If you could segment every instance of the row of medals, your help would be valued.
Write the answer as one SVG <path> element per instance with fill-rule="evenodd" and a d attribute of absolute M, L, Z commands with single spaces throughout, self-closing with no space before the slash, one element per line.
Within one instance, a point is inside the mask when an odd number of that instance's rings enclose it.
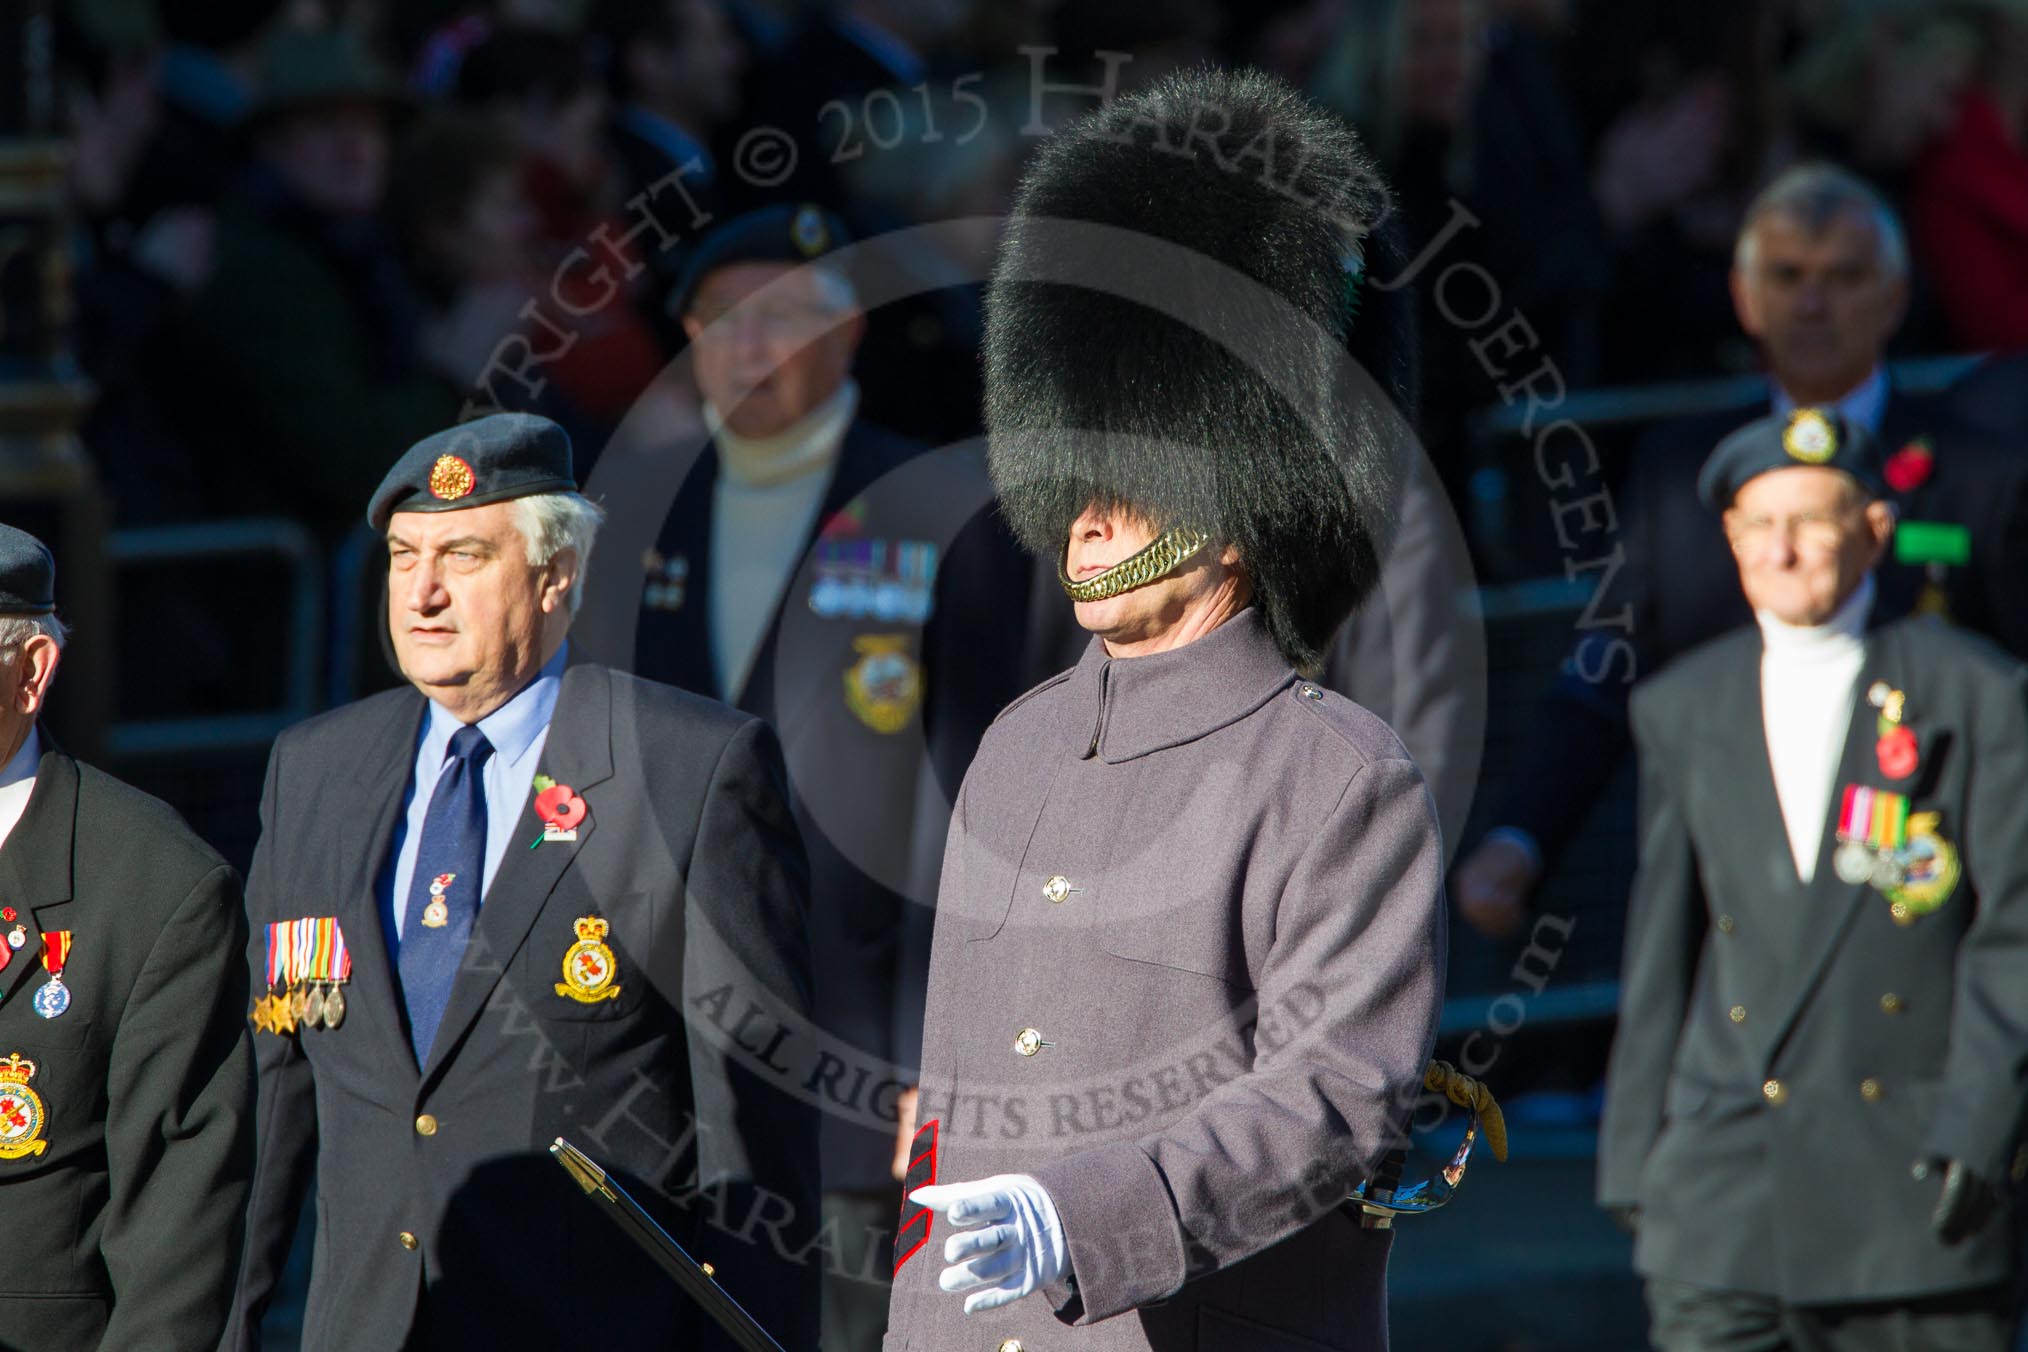
<path fill-rule="evenodd" d="M 1857 839 L 1847 839 L 1839 844 L 1834 853 L 1833 861 L 1834 871 L 1841 881 L 1853 885 L 1869 883 L 1878 890 L 1885 891 L 1902 886 L 1907 881 L 1908 868 L 1898 849 L 1874 846 Z"/>
<path fill-rule="evenodd" d="M 342 991 L 342 983 L 317 981 L 303 982 L 299 981 L 280 994 L 271 993 L 256 1003 L 256 1020 L 263 1005 L 269 1009 L 268 1023 L 278 1032 L 297 1028 L 336 1030 L 346 1015 L 346 1001 Z"/>

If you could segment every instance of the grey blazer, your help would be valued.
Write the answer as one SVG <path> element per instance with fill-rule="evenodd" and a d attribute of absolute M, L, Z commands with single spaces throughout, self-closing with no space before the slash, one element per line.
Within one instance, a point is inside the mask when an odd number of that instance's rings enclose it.
<path fill-rule="evenodd" d="M 1196 642 L 1164 654 L 1112 661 L 1095 641 L 1077 666 L 1015 702 L 989 730 L 959 796 L 941 881 L 926 1022 L 919 1183 L 1027 1172 L 1047 1187 L 1069 1236 L 1071 1279 L 989 1315 L 969 1316 L 935 1285 L 948 1226 L 923 1211 L 904 1209 L 888 1340 L 890 1352 L 1022 1349 L 1384 1348 L 1387 1232 L 1362 1229 L 1340 1202 L 1396 1140 L 1431 1048 L 1442 1000 L 1445 932 L 1439 827 L 1420 774 L 1390 730 L 1356 705 L 1294 675 L 1249 610 Z"/>
<path fill-rule="evenodd" d="M 1630 910 L 1620 1023 L 1609 1069 L 1597 1184 L 1602 1204 L 1641 1207 L 1636 1266 L 1649 1276 L 1772 1295 L 1796 1304 L 1892 1300 L 2003 1282 L 2016 1263 L 2004 1219 L 1954 1248 L 1937 1240 L 1928 1221 L 1940 1184 L 1910 1177 L 1919 1157 L 1960 1158 L 2001 1188 L 2015 1163 L 2028 1087 L 2028 848 L 2028 682 L 2013 659 L 1932 619 L 1901 620 L 1871 631 L 1812 884 L 1798 881 L 1773 782 L 1763 728 L 1759 630 L 1747 627 L 1694 651 L 1636 689 L 1631 705 L 1641 773 L 1641 859 Z M 1898 925 L 1882 893 L 1838 880 L 1831 863 L 1843 784 L 1861 784 L 1908 794 L 1912 813 L 1935 813 L 1963 868 L 1956 890 L 1935 910 Z M 1903 691 L 1921 762 L 1914 776 L 1889 781 L 1876 761 L 1877 718 L 1864 693 L 1877 680 Z"/>

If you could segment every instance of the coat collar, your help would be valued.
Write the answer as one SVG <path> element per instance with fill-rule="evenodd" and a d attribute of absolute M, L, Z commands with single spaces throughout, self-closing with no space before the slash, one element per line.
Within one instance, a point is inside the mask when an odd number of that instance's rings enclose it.
<path fill-rule="evenodd" d="M 1250 607 L 1199 640 L 1166 652 L 1126 659 L 1109 658 L 1102 639 L 1094 637 L 1067 684 L 1068 703 L 1063 725 L 1074 740 L 1073 753 L 1082 758 L 1096 755 L 1108 763 L 1118 763 L 1201 738 L 1258 710 L 1294 680 L 1296 675 L 1266 632 L 1258 610 Z"/>

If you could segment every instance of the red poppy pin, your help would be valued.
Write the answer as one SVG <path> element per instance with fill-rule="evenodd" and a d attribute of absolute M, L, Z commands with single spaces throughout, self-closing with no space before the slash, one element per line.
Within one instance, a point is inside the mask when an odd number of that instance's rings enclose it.
<path fill-rule="evenodd" d="M 570 786 L 555 781 L 547 776 L 537 775 L 534 786 L 537 791 L 533 804 L 534 810 L 543 824 L 543 832 L 529 845 L 532 849 L 547 841 L 575 841 L 577 828 L 587 816 L 587 804 Z"/>
<path fill-rule="evenodd" d="M 1907 443 L 1888 457 L 1884 466 L 1884 473 L 1887 483 L 1898 493 L 1909 493 L 1928 480 L 1934 468 L 1934 453 L 1927 438 L 1918 438 Z"/>
<path fill-rule="evenodd" d="M 1916 734 L 1906 723 L 1906 694 L 1883 681 L 1875 681 L 1867 691 L 1868 702 L 1878 710 L 1876 756 L 1881 772 L 1890 779 L 1902 779 L 1914 774 L 1919 766 L 1919 749 Z"/>
<path fill-rule="evenodd" d="M 1903 726 L 1898 726 L 1879 738 L 1875 749 L 1881 772 L 1890 779 L 1903 779 L 1915 773 L 1919 764 L 1918 741 L 1913 730 Z"/>

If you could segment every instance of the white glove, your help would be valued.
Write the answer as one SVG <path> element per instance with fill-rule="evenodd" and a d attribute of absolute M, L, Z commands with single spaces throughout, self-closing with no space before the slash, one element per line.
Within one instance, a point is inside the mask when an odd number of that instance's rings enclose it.
<path fill-rule="evenodd" d="M 1069 1268 L 1067 1239 L 1053 1202 L 1038 1180 L 1026 1175 L 1002 1175 L 974 1182 L 934 1185 L 916 1189 L 909 1196 L 919 1205 L 944 1213 L 949 1224 L 960 1231 L 945 1242 L 944 1257 L 949 1266 L 939 1276 L 939 1287 L 948 1293 L 973 1292 L 965 1298 L 964 1313 L 971 1314 L 1003 1306 L 1061 1278 Z"/>

